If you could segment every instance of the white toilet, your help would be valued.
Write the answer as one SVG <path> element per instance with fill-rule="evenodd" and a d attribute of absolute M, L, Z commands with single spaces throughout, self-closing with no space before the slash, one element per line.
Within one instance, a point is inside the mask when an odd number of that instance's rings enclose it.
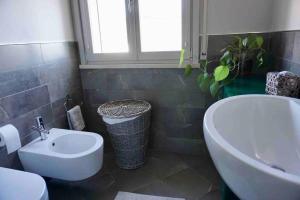
<path fill-rule="evenodd" d="M 48 192 L 46 184 L 44 180 L 41 176 L 31 173 L 10 169 L 0 167 L 0 199 L 7 200 L 17 200 L 21 199 L 28 200 L 48 200 Z"/>

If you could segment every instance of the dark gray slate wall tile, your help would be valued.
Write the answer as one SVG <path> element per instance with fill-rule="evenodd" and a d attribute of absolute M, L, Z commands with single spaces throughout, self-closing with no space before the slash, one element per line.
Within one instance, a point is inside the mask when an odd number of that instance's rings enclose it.
<path fill-rule="evenodd" d="M 0 46 L 0 126 L 10 123 L 18 128 L 23 146 L 39 136 L 37 132 L 34 132 L 31 128 L 34 123 L 34 118 L 40 115 L 44 118 L 47 128 L 57 127 L 60 128 L 68 128 L 66 114 L 63 105 L 66 95 L 69 94 L 74 101 L 74 104 L 81 104 L 82 98 L 81 80 L 78 65 L 79 65 L 77 47 L 76 43 L 67 42 L 67 43 L 34 44 L 20 45 L 6 45 Z M 6 148 L 4 147 L 0 149 L 0 166 L 15 168 L 21 168 L 17 153 L 7 155 Z"/>
<path fill-rule="evenodd" d="M 296 74 L 300 75 L 300 62 L 298 63 L 296 63 L 292 61 L 291 63 L 290 61 L 289 67 L 289 71 L 291 71 L 295 73 Z"/>
<path fill-rule="evenodd" d="M 14 71 L 0 73 L 0 98 L 3 97 L 17 93 L 40 85 L 40 81 L 39 80 L 35 74 L 32 68 L 28 68 L 30 69 L 25 69 Z"/>
<path fill-rule="evenodd" d="M 37 116 L 42 116 L 46 123 L 49 122 L 51 122 L 53 119 L 52 113 L 51 106 L 50 104 L 47 104 L 29 112 L 14 119 L 9 122 L 10 123 L 14 125 L 18 130 L 20 134 L 21 138 L 23 138 L 32 133 L 33 132 L 31 128 L 35 123 L 33 119 Z"/>
<path fill-rule="evenodd" d="M 61 79 L 54 81 L 49 82 L 47 85 L 48 85 L 51 102 L 54 102 L 62 98 L 65 98 L 67 94 L 70 94 L 81 90 L 80 83 L 80 79 L 75 79 L 68 78 L 64 79 Z"/>
<path fill-rule="evenodd" d="M 198 89 L 194 83 L 195 83 L 196 74 L 193 74 L 192 77 L 186 78 L 188 77 L 183 76 L 183 69 L 107 69 L 105 70 L 81 70 L 81 76 L 83 84 L 83 89 L 98 89 L 100 88 L 106 90 L 127 90 L 125 89 L 134 90 L 162 90 L 185 89 Z"/>
<path fill-rule="evenodd" d="M 272 44 L 272 52 L 276 54 L 278 56 L 282 58 L 291 59 L 293 55 L 294 44 L 295 38 L 295 32 L 280 32 L 276 33 L 273 33 Z"/>
<path fill-rule="evenodd" d="M 222 54 L 221 50 L 226 47 L 226 46 L 234 41 L 236 36 L 246 37 L 246 34 L 237 34 L 235 35 L 210 35 L 208 38 L 208 49 L 207 51 L 209 60 L 219 60 L 219 59 Z M 261 35 L 264 39 L 264 49 L 270 50 L 269 49 L 269 48 L 272 36 L 268 33 L 264 33 L 262 34 L 258 34 Z"/>
<path fill-rule="evenodd" d="M 102 89 L 106 89 L 107 85 L 106 73 L 103 73 L 102 70 L 80 70 L 81 77 L 82 83 L 82 88 L 85 89 L 97 89 L 101 88 Z"/>
<path fill-rule="evenodd" d="M 7 152 L 5 148 L 2 148 L 0 151 L 0 155 L 1 167 L 11 168 L 18 169 L 22 169 L 22 166 L 18 157 L 17 152 L 15 152 L 9 155 L 7 155 Z"/>
<path fill-rule="evenodd" d="M 300 31 L 291 31 L 289 32 L 277 32 L 272 34 L 272 38 L 271 49 L 275 62 L 275 66 L 277 71 L 286 70 L 290 71 L 299 75 L 300 75 Z"/>
<path fill-rule="evenodd" d="M 78 65 L 78 62 L 74 60 L 62 60 L 52 64 L 45 64 L 38 67 L 34 68 L 34 73 L 35 71 L 36 75 L 41 83 L 46 83 L 50 82 L 54 80 L 67 78 L 70 77 L 79 76 L 79 69 L 74 67 L 74 66 Z"/>
<path fill-rule="evenodd" d="M 3 119 L 0 122 L 4 122 L 4 120 L 10 120 L 29 112 L 42 106 L 50 103 L 50 101 L 47 86 L 43 86 L 35 88 L 29 90 L 5 97 L 1 99 L 0 100 L 0 104 L 2 115 L 8 117 Z"/>
<path fill-rule="evenodd" d="M 295 33 L 295 37 L 294 44 L 293 53 L 292 60 L 297 63 L 300 63 L 300 31 L 296 32 Z"/>
<path fill-rule="evenodd" d="M 105 126 L 96 111 L 99 105 L 108 101 L 122 99 L 144 99 L 151 103 L 153 108 L 152 113 L 152 121 L 151 146 L 160 150 L 165 150 L 183 153 L 201 153 L 203 142 L 202 123 L 204 110 L 206 106 L 206 97 L 199 89 L 196 84 L 196 74 L 188 78 L 183 75 L 183 69 L 177 69 L 110 69 L 88 70 L 81 70 L 85 106 L 87 107 L 87 122 L 89 129 L 106 135 L 105 139 L 108 140 Z"/>
<path fill-rule="evenodd" d="M 112 151 L 112 146 L 108 132 L 107 132 L 105 124 L 100 116 L 98 115 L 97 110 L 97 108 L 101 105 L 93 105 L 85 104 L 85 109 L 84 109 L 86 113 L 85 114 L 86 123 L 89 131 L 94 132 L 99 134 L 103 137 L 104 141 L 104 149 L 107 153 L 107 151 Z"/>
<path fill-rule="evenodd" d="M 198 90 L 194 91 L 176 90 L 178 91 L 168 90 L 100 90 L 102 89 L 96 90 L 84 90 L 85 94 L 85 99 L 87 103 L 92 104 L 101 104 L 107 101 L 117 100 L 129 98 L 132 99 L 143 99 L 148 101 L 154 106 L 174 108 L 178 106 L 184 107 L 195 108 L 202 108 L 205 106 L 205 102 L 204 95 Z"/>
<path fill-rule="evenodd" d="M 166 136 L 170 138 L 180 138 L 187 139 L 185 138 L 194 139 L 203 139 L 202 130 L 203 117 L 205 110 L 203 109 L 187 108 L 183 107 L 171 108 L 164 108 L 154 107 L 152 114 L 152 118 L 153 122 L 152 124 L 152 128 L 163 132 L 164 131 Z"/>
<path fill-rule="evenodd" d="M 218 60 L 220 55 L 222 54 L 221 51 L 221 50 L 229 44 L 234 38 L 232 35 L 210 35 L 208 39 L 208 45 L 207 54 L 209 59 L 216 59 Z"/>

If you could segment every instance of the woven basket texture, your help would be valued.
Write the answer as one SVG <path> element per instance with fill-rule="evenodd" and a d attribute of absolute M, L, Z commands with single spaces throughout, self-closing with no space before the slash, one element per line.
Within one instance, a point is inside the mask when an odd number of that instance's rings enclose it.
<path fill-rule="evenodd" d="M 300 77 L 299 77 L 295 75 L 281 75 L 277 72 L 269 72 L 268 74 L 267 72 L 266 92 L 267 94 L 283 96 L 291 97 L 295 97 L 295 98 L 299 97 L 300 87 Z"/>
<path fill-rule="evenodd" d="M 103 117 L 111 118 L 112 119 L 116 118 L 118 119 L 135 117 L 140 115 L 150 110 L 151 110 L 151 106 L 148 102 L 141 100 L 125 99 L 127 100 L 120 100 L 108 102 L 104 104 L 101 105 L 98 109 L 98 113 Z"/>
<path fill-rule="evenodd" d="M 126 110 L 124 113 L 122 109 L 121 110 L 118 114 L 113 114 L 112 118 L 118 117 L 122 116 L 123 119 L 125 115 L 132 117 L 132 115 L 137 117 L 133 119 L 128 121 L 114 124 L 110 124 L 106 123 L 106 126 L 111 139 L 112 143 L 116 156 L 116 162 L 119 167 L 125 169 L 135 169 L 143 165 L 145 161 L 145 156 L 147 148 L 150 129 L 151 107 L 149 103 L 144 101 L 140 101 L 135 104 L 133 101 L 135 100 L 125 100 L 132 105 L 142 105 L 147 107 L 136 109 L 132 106 L 131 108 L 140 114 L 138 116 L 133 112 Z M 100 107 L 99 107 L 98 111 L 99 115 L 101 111 L 99 113 Z M 123 101 L 122 105 L 126 106 Z M 118 109 L 112 109 L 115 111 Z M 101 107 L 102 110 L 104 107 Z M 128 115 L 126 114 L 131 113 Z M 107 115 L 104 116 L 107 117 Z"/>

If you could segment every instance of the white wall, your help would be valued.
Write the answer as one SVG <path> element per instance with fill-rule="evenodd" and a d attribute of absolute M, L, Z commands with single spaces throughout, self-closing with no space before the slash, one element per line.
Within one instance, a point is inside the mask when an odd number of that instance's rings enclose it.
<path fill-rule="evenodd" d="M 236 33 L 259 32 L 284 31 L 293 30 L 300 30 L 300 0 L 208 0 L 207 34 L 229 34 Z M 203 30 L 200 31 L 203 35 Z"/>
<path fill-rule="evenodd" d="M 68 41 L 74 41 L 70 4 L 70 0 L 0 0 L 0 45 L 4 44 L 45 42 Z"/>
<path fill-rule="evenodd" d="M 271 28 L 272 16 L 273 0 L 208 0 L 208 8 L 207 31 L 208 34 L 226 34 L 235 33 L 256 32 L 260 32 L 269 31 Z"/>
<path fill-rule="evenodd" d="M 300 30 L 300 0 L 274 0 L 273 15 L 273 25 L 272 30 L 276 31 L 291 30 Z"/>

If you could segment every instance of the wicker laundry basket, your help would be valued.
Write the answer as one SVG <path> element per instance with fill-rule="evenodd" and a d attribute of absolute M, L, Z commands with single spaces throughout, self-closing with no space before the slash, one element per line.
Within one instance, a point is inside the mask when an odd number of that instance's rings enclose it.
<path fill-rule="evenodd" d="M 102 105 L 98 108 L 98 112 L 102 117 L 105 123 L 111 139 L 116 156 L 116 161 L 119 167 L 125 169 L 135 169 L 143 165 L 145 161 L 145 156 L 148 143 L 150 123 L 151 110 L 151 106 L 148 102 L 140 100 L 121 100 L 119 101 L 114 101 L 106 103 Z"/>
<path fill-rule="evenodd" d="M 292 97 L 299 97 L 300 87 L 300 77 L 292 73 L 288 72 L 268 72 L 267 75 L 266 92 L 267 94 L 283 96 Z"/>

